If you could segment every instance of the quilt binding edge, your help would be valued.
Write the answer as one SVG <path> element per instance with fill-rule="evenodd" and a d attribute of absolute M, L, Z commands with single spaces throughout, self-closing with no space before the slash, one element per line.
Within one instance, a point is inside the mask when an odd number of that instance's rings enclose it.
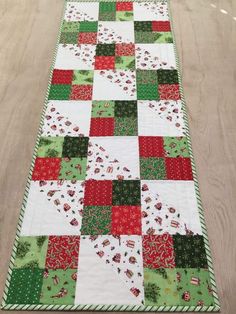
<path fill-rule="evenodd" d="M 15 238 L 10 258 L 6 281 L 0 308 L 4 310 L 51 311 L 49 310 L 68 311 L 72 311 L 76 310 L 83 311 L 108 311 L 153 312 L 220 312 L 220 305 L 217 290 L 210 247 L 204 215 L 204 210 L 202 204 L 199 187 L 195 163 L 193 154 L 186 102 L 185 101 L 182 81 L 182 77 L 180 72 L 181 64 L 178 55 L 176 43 L 171 10 L 170 5 L 170 0 L 151 0 L 155 2 L 166 2 L 168 7 L 168 11 L 172 34 L 176 66 L 178 74 L 180 92 L 187 139 L 193 175 L 194 183 L 198 206 L 198 211 L 203 235 L 207 258 L 210 281 L 213 291 L 214 306 L 186 306 L 180 305 L 164 306 L 126 305 L 112 305 L 107 304 L 103 305 L 86 304 L 78 305 L 58 305 L 36 304 L 7 304 L 6 301 L 15 259 L 17 247 L 19 240 L 26 205 L 34 166 L 40 139 L 42 127 L 44 122 L 45 113 L 47 108 L 49 92 L 58 49 L 67 2 L 98 2 L 102 1 L 107 2 L 113 2 L 117 0 L 64 0 L 64 4 L 60 21 L 60 25 L 49 73 L 49 77 L 43 108 L 41 113 L 39 126 L 28 176 L 19 216 Z M 119 2 L 131 1 L 132 2 L 143 2 L 147 0 L 119 0 Z"/>

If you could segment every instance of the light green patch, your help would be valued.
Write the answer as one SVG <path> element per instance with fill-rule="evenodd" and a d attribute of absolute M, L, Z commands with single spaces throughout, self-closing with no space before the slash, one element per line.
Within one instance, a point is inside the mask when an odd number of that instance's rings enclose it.
<path fill-rule="evenodd" d="M 75 32 L 79 32 L 80 24 L 80 22 L 72 21 L 65 21 L 64 19 L 62 27 L 62 32 L 68 32 L 72 33 Z"/>
<path fill-rule="evenodd" d="M 55 270 L 49 270 L 48 277 L 43 279 L 43 284 L 41 292 L 40 303 L 47 304 L 74 304 L 75 295 L 76 281 L 76 270 L 68 269 L 65 270 L 59 269 Z"/>
<path fill-rule="evenodd" d="M 115 68 L 118 69 L 125 69 L 134 70 L 135 68 L 135 57 L 133 56 L 117 56 L 115 60 Z"/>
<path fill-rule="evenodd" d="M 144 287 L 145 301 L 145 305 L 165 305 L 170 306 L 179 304 L 179 294 L 177 290 L 177 286 L 176 271 L 175 269 L 158 269 L 152 270 L 144 267 Z"/>
<path fill-rule="evenodd" d="M 74 70 L 73 74 L 73 78 L 72 85 L 92 85 L 93 83 L 93 71 L 87 70 Z"/>
<path fill-rule="evenodd" d="M 62 155 L 62 150 L 64 138 L 62 137 L 41 137 L 40 140 L 37 155 L 39 157 L 52 157 L 50 158 L 61 157 Z"/>
<path fill-rule="evenodd" d="M 171 32 L 153 32 L 154 36 L 153 36 L 155 41 L 153 42 L 156 43 L 173 43 L 173 40 Z"/>
<path fill-rule="evenodd" d="M 189 157 L 189 152 L 188 148 L 187 139 L 186 137 L 164 137 L 164 148 L 166 156 L 167 157 Z"/>
<path fill-rule="evenodd" d="M 133 19 L 133 12 L 131 11 L 117 11 L 116 14 L 116 21 L 132 21 Z"/>
<path fill-rule="evenodd" d="M 207 306 L 214 305 L 214 301 L 213 296 L 211 292 L 210 282 L 210 278 L 208 270 L 202 269 L 191 268 L 185 269 L 181 268 L 177 268 L 176 270 L 181 280 L 178 283 L 178 290 L 180 297 L 180 304 L 186 306 L 197 305 L 201 304 Z M 186 300 L 185 296 L 185 292 L 188 292 L 190 295 L 190 299 Z"/>
<path fill-rule="evenodd" d="M 47 254 L 48 238 L 45 236 L 35 236 L 33 237 L 27 236 L 23 237 L 20 237 L 20 239 L 17 248 L 15 263 L 14 267 L 17 268 L 42 268 L 42 270 L 45 266 L 46 252 Z"/>
<path fill-rule="evenodd" d="M 92 106 L 92 117 L 114 117 L 114 101 L 93 101 Z"/>
<path fill-rule="evenodd" d="M 61 163 L 61 167 L 59 177 L 59 179 L 72 180 L 85 180 L 87 162 L 87 158 L 83 157 L 80 158 L 70 158 L 69 160 L 65 159 L 62 159 Z"/>

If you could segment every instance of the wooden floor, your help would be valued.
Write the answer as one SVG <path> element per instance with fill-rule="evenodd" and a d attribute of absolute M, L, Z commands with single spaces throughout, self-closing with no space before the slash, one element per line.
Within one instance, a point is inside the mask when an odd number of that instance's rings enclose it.
<path fill-rule="evenodd" d="M 236 308 L 236 190 L 236 69 L 236 0 L 171 0 L 171 5 L 178 48 L 181 61 L 184 87 L 188 108 L 193 147 L 199 178 L 200 186 L 214 262 L 214 266 L 219 290 L 223 314 L 235 314 Z M 0 153 L 0 196 L 1 204 L 0 211 L 0 296 L 3 288 L 25 185 L 47 85 L 48 77 L 63 7 L 63 0 L 0 0 L 0 7 L 0 132 L 1 136 Z"/>

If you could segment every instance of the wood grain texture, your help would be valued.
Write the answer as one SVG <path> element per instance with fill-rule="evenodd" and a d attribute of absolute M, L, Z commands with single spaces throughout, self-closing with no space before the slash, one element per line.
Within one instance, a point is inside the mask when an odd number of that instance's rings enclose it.
<path fill-rule="evenodd" d="M 236 61 L 236 18 L 236 2 L 232 0 L 171 0 L 171 5 L 178 51 L 182 64 L 182 73 L 185 96 L 188 108 L 189 119 L 195 158 L 213 258 L 221 305 L 221 314 L 234 314 L 236 307 L 236 247 L 235 243 L 236 225 L 236 122 Z M 47 85 L 50 65 L 52 60 L 64 0 L 0 0 L 0 95 L 1 99 L 0 114 L 0 197 L 1 201 L 0 214 L 0 295 L 3 289 L 24 190 L 25 186 Z M 220 9 L 226 10 L 228 14 L 221 13 Z"/>

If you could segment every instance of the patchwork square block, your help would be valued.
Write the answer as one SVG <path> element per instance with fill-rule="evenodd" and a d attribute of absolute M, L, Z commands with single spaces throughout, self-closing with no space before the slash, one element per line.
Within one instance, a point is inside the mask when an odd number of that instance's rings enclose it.
<path fill-rule="evenodd" d="M 130 235 L 140 235 L 142 234 L 141 223 L 141 207 L 139 206 L 112 206 L 112 214 L 111 233 L 114 235 L 123 235 L 121 234 Z"/>
<path fill-rule="evenodd" d="M 110 234 L 111 232 L 111 219 L 112 221 L 111 214 L 112 216 L 111 206 L 85 206 L 83 212 L 83 217 L 82 221 L 81 234 L 84 235 L 101 235 Z"/>
<path fill-rule="evenodd" d="M 49 239 L 46 260 L 45 267 L 48 269 L 77 269 L 78 265 L 80 238 L 79 236 L 49 236 Z"/>
<path fill-rule="evenodd" d="M 112 182 L 113 187 L 112 202 L 113 205 L 140 205 L 140 181 L 130 180 L 123 180 L 121 181 L 117 180 Z"/>
<path fill-rule="evenodd" d="M 205 250 L 204 245 L 204 241 L 203 236 L 199 235 L 188 235 L 190 236 L 183 235 L 179 235 L 175 234 L 177 235 L 173 235 L 173 239 L 175 256 L 175 261 L 176 267 L 181 268 L 207 268 L 207 259 Z"/>
<path fill-rule="evenodd" d="M 57 180 L 59 176 L 60 169 L 61 163 L 61 159 L 59 158 L 45 158 L 37 157 L 35 161 L 34 167 L 32 175 L 32 180 Z"/>
<path fill-rule="evenodd" d="M 36 268 L 23 268 L 21 269 L 13 269 L 11 277 L 10 284 L 7 296 L 7 304 L 39 304 L 41 290 L 43 279 L 43 274 L 44 270 Z"/>
<path fill-rule="evenodd" d="M 77 158 L 62 158 L 61 162 L 61 166 L 59 175 L 59 179 L 66 180 L 81 180 L 85 179 L 86 175 L 87 159 L 86 157 L 81 157 Z"/>
<path fill-rule="evenodd" d="M 62 157 L 66 157 L 70 158 L 77 157 L 87 157 L 88 144 L 89 138 L 87 137 L 70 137 L 68 136 L 64 138 L 63 149 L 62 153 Z"/>
<path fill-rule="evenodd" d="M 153 269 L 166 268 L 174 268 L 176 263 L 175 260 L 174 245 L 172 236 L 167 233 L 166 234 L 160 235 L 146 235 L 142 237 L 143 253 L 143 259 L 144 267 L 147 268 Z"/>
<path fill-rule="evenodd" d="M 77 269 L 48 269 L 45 273 L 43 280 L 42 288 L 40 296 L 40 304 L 51 304 L 60 305 L 67 304 L 73 304 L 75 298 L 75 294 L 77 277 Z"/>
<path fill-rule="evenodd" d="M 84 205 L 87 206 L 111 206 L 112 204 L 112 181 L 106 180 L 89 180 L 85 182 L 85 186 Z"/>

